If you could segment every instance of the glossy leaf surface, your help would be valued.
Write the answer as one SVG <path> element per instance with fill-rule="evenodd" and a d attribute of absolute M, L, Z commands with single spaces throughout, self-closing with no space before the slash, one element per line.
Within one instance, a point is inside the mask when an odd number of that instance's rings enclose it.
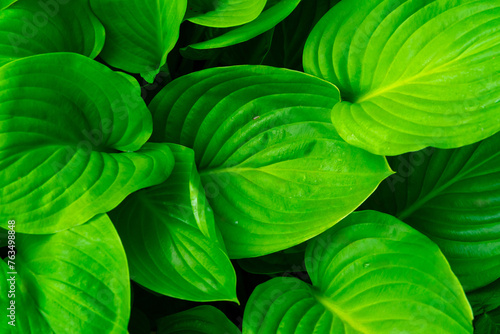
<path fill-rule="evenodd" d="M 99 215 L 84 224 L 52 235 L 27 235 L 16 233 L 16 246 L 17 252 L 15 262 L 16 276 L 8 273 L 12 271 L 6 264 L 8 257 L 1 264 L 2 287 L 7 278 L 15 277 L 15 297 L 8 300 L 6 292 L 0 295 L 3 319 L 1 327 L 6 323 L 5 305 L 15 299 L 15 327 L 9 325 L 3 328 L 2 333 L 71 333 L 78 329 L 84 329 L 88 332 L 103 333 L 125 333 L 130 313 L 130 283 L 127 262 L 124 250 L 119 238 L 109 218 L 105 215 Z"/>
<path fill-rule="evenodd" d="M 298 244 L 323 232 L 353 210 L 375 189 L 379 182 L 391 173 L 384 158 L 350 146 L 337 135 L 329 120 L 330 108 L 339 101 L 336 87 L 327 82 L 299 72 L 262 66 L 236 66 L 206 70 L 185 76 L 170 83 L 157 95 L 149 106 L 155 117 L 152 141 L 176 143 L 193 148 L 202 182 L 225 241 L 229 254 L 233 258 L 254 257 L 278 251 Z"/>
<path fill-rule="evenodd" d="M 133 85 L 126 76 L 119 75 L 104 66 L 81 55 L 64 53 L 33 56 L 14 61 L 0 67 L 0 175 L 0 226 L 6 227 L 8 218 L 18 220 L 17 231 L 27 233 L 53 233 L 84 223 L 97 214 L 106 212 L 117 206 L 126 196 L 136 190 L 163 182 L 168 176 L 173 164 L 173 156 L 166 144 L 144 144 L 151 134 L 152 128 L 151 116 L 140 96 L 138 84 Z"/>
<path fill-rule="evenodd" d="M 332 112 L 332 120 L 339 133 L 347 142 L 377 154 L 386 155 L 395 155 L 417 150 L 430 146 L 441 148 L 454 148 L 473 143 L 488 137 L 500 130 L 500 79 L 500 3 L 496 0 L 379 0 L 375 1 L 347 0 L 339 3 L 328 12 L 315 27 L 308 39 L 304 53 L 304 67 L 307 72 L 328 80 L 339 87 L 343 102 L 335 106 Z"/>
<path fill-rule="evenodd" d="M 106 28 L 106 42 L 100 56 L 110 65 L 132 73 L 139 73 L 147 82 L 152 82 L 166 61 L 167 55 L 174 46 L 178 38 L 180 25 L 185 13 L 187 4 L 185 0 L 90 0 L 93 10 Z"/>
<path fill-rule="evenodd" d="M 149 289 L 172 297 L 195 301 L 236 300 L 236 279 L 234 270 L 225 251 L 224 245 L 214 223 L 213 213 L 206 199 L 194 161 L 194 151 L 179 145 L 170 144 L 169 146 L 174 154 L 175 166 L 169 178 L 162 184 L 139 191 L 127 197 L 123 203 L 109 214 L 123 241 L 129 262 L 132 279 Z"/>
<path fill-rule="evenodd" d="M 500 134 L 496 134 L 484 141 L 457 149 L 428 149 L 388 159 L 391 165 L 397 173 L 382 183 L 376 193 L 364 204 L 366 208 L 377 209 L 394 215 L 425 234 L 439 245 L 465 289 L 469 291 L 486 285 L 500 278 L 500 168 Z"/>
<path fill-rule="evenodd" d="M 278 0 L 273 2 L 269 1 L 266 7 L 260 15 L 254 20 L 244 25 L 237 27 L 209 40 L 190 45 L 188 48 L 197 50 L 221 48 L 233 45 L 247 41 L 271 29 L 288 16 L 297 6 L 301 0 Z"/>
<path fill-rule="evenodd" d="M 438 333 L 449 334 L 472 333 L 472 312 L 460 285 L 439 248 L 426 237 L 394 217 L 373 211 L 355 212 L 310 243 L 306 252 L 306 265 L 313 286 L 294 278 L 281 277 L 272 279 L 256 288 L 248 301 L 244 316 L 243 333 L 353 333 L 373 334 L 378 333 Z"/>
<path fill-rule="evenodd" d="M 188 9 L 186 15 L 186 19 L 196 24 L 204 26 L 219 28 L 224 28 L 242 25 L 256 19 L 263 10 L 266 4 L 267 0 L 223 0 L 219 1 L 203 0 L 188 0 Z"/>
<path fill-rule="evenodd" d="M 13 1 L 0 2 L 0 61 L 0 66 L 14 60 L 34 55 L 55 52 L 72 52 L 95 58 L 101 50 L 104 44 L 105 35 L 104 28 L 92 11 L 87 0 L 65 1 L 47 1 L 29 0 Z M 2 10 L 2 6 L 7 7 Z"/>

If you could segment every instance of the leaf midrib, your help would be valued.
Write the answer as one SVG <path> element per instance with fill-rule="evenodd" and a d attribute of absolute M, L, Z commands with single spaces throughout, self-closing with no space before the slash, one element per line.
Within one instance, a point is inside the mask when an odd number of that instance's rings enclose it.
<path fill-rule="evenodd" d="M 483 160 L 479 163 L 468 170 L 463 172 L 457 173 L 457 175 L 441 186 L 432 190 L 426 195 L 418 199 L 411 205 L 407 207 L 402 211 L 396 215 L 397 218 L 404 221 L 408 217 L 427 203 L 427 202 L 441 194 L 441 192 L 460 180 L 462 178 L 473 172 L 475 170 L 493 159 L 498 157 L 498 154 L 494 154 L 488 158 Z"/>
<path fill-rule="evenodd" d="M 434 68 L 427 72 L 425 72 L 425 68 L 419 73 L 405 80 L 400 81 L 398 80 L 384 87 L 379 87 L 373 91 L 369 91 L 360 95 L 360 96 L 355 98 L 352 103 L 360 103 L 368 100 L 374 97 L 381 95 L 394 89 L 408 84 L 413 82 L 416 80 L 426 76 L 434 74 L 438 72 L 442 69 L 462 59 L 462 56 L 465 51 L 457 57 Z"/>
<path fill-rule="evenodd" d="M 370 331 L 364 326 L 360 323 L 356 321 L 349 314 L 345 312 L 339 307 L 331 300 L 329 298 L 325 297 L 318 291 L 313 288 L 313 295 L 316 300 L 323 306 L 332 313 L 336 315 L 342 322 L 349 325 L 353 329 L 361 333 L 369 333 Z"/>
<path fill-rule="evenodd" d="M 205 176 L 210 174 L 227 173 L 236 173 L 248 171 L 260 171 L 269 174 L 273 174 L 263 170 L 268 169 L 278 171 L 289 171 L 303 173 L 311 173 L 311 172 L 311 170 L 296 169 L 290 168 L 283 169 L 269 168 L 273 165 L 266 165 L 268 166 L 254 167 L 231 167 L 217 168 L 201 170 L 199 173 L 200 177 Z M 325 170 L 314 170 L 312 173 L 338 174 L 341 175 L 355 175 L 359 176 L 368 175 L 373 176 L 379 173 L 368 173 L 348 172 Z"/>

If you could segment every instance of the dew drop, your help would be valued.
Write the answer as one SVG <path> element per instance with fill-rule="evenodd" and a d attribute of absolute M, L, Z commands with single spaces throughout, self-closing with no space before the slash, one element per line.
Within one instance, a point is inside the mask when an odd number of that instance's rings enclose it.
<path fill-rule="evenodd" d="M 236 221 L 235 220 L 235 224 L 238 224 L 240 222 Z"/>
<path fill-rule="evenodd" d="M 370 263 L 365 263 L 364 266 L 366 268 L 370 266 Z"/>

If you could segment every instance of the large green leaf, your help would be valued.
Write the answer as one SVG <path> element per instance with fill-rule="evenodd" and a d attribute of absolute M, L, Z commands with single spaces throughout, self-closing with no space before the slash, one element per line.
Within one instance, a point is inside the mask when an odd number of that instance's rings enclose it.
<path fill-rule="evenodd" d="M 427 146 L 443 148 L 453 148 L 473 143 L 490 136 L 500 130 L 500 79 L 500 2 L 496 0 L 388 0 L 382 1 L 344 0 L 331 9 L 315 27 L 306 44 L 304 55 L 304 69 L 308 72 L 330 81 L 339 87 L 343 102 L 335 106 L 332 112 L 332 120 L 340 135 L 350 143 L 375 153 L 385 155 L 394 155 L 422 149 Z"/>
<path fill-rule="evenodd" d="M 428 236 L 439 245 L 467 292 L 468 291 L 484 286 L 500 277 L 500 148 L 500 133 L 481 142 L 457 149 L 428 149 L 389 159 L 390 164 L 397 173 L 383 183 L 371 198 L 365 203 L 365 207 L 384 211 L 394 215 Z"/>
<path fill-rule="evenodd" d="M 262 66 L 234 66 L 196 72 L 173 81 L 151 101 L 150 108 L 154 115 L 153 141 L 178 143 L 194 149 L 199 172 L 218 225 L 224 238 L 230 257 L 237 258 L 260 256 L 296 245 L 323 232 L 356 208 L 375 189 L 379 182 L 391 173 L 384 158 L 348 145 L 336 133 L 329 119 L 330 110 L 339 100 L 338 90 L 330 83 L 299 72 Z"/>
<path fill-rule="evenodd" d="M 185 18 L 193 23 L 209 27 L 222 28 L 237 26 L 250 22 L 257 18 L 263 10 L 266 4 L 267 0 L 222 0 L 218 1 L 206 0 L 188 0 L 188 8 Z"/>
<path fill-rule="evenodd" d="M 249 299 L 244 315 L 243 333 L 358 333 L 369 334 L 392 333 L 434 333 L 447 334 L 472 333 L 472 312 L 459 283 L 438 247 L 426 237 L 392 216 L 372 211 L 365 211 L 352 214 L 310 243 L 306 252 L 306 264 L 313 286 L 294 278 L 275 278 L 257 287 Z"/>
<path fill-rule="evenodd" d="M 117 229 L 124 244 L 129 262 L 131 274 L 134 280 L 149 289 L 173 297 L 195 301 L 236 300 L 236 277 L 215 225 L 212 211 L 209 206 L 194 163 L 194 151 L 179 145 L 169 144 L 175 159 L 175 166 L 169 178 L 162 184 L 139 191 L 131 195 L 114 210 L 110 212 L 110 216 Z"/>
<path fill-rule="evenodd" d="M 28 233 L 51 233 L 84 223 L 97 214 L 106 212 L 117 206 L 127 195 L 136 190 L 163 182 L 173 167 L 173 156 L 166 144 L 148 144 L 141 148 L 152 132 L 152 118 L 141 97 L 138 84 L 133 85 L 129 79 L 112 71 L 98 63 L 78 54 L 59 53 L 33 56 L 11 62 L 0 68 L 0 171 L 0 226 L 6 227 L 8 218 L 18 220 L 17 231 Z"/>
<path fill-rule="evenodd" d="M 10 1 L 0 2 L 0 10 L 3 6 L 8 7 L 0 11 L 0 62 L 0 66 L 13 60 L 38 54 L 56 52 L 75 52 L 93 58 L 97 56 L 103 47 L 105 34 L 103 26 L 91 11 L 88 0 L 66 1 L 49 1 L 27 0 Z"/>
<path fill-rule="evenodd" d="M 125 252 L 118 236 L 109 218 L 105 215 L 99 215 L 82 225 L 51 235 L 28 235 L 17 233 L 15 238 L 17 252 L 14 267 L 16 274 L 11 274 L 12 270 L 6 263 L 10 258 L 0 261 L 1 292 L 0 301 L 2 308 L 2 326 L 7 322 L 6 306 L 11 300 L 15 300 L 15 327 L 9 326 L 1 327 L 3 333 L 73 333 L 77 332 L 88 333 L 125 333 L 130 313 L 130 283 Z M 8 298 L 4 285 L 7 278 L 14 277 L 15 297 Z"/>
<path fill-rule="evenodd" d="M 467 296 L 474 312 L 475 317 L 474 322 L 474 334 L 500 334 L 500 278 L 498 280 L 482 288 L 467 294 Z"/>
<path fill-rule="evenodd" d="M 240 330 L 219 310 L 213 306 L 203 305 L 159 319 L 158 324 L 158 334 L 213 334 L 241 334 Z"/>
<path fill-rule="evenodd" d="M 140 73 L 147 82 L 153 82 L 161 67 L 165 64 L 168 52 L 174 47 L 179 35 L 179 29 L 186 10 L 187 0 L 90 0 L 92 8 L 98 17 L 103 23 L 106 30 L 106 40 L 103 51 L 100 55 L 108 64 L 131 73 Z"/>
<path fill-rule="evenodd" d="M 188 46 L 186 50 L 192 49 L 197 50 L 221 48 L 233 45 L 247 41 L 271 29 L 288 16 L 297 6 L 301 0 L 277 0 L 275 1 L 268 1 L 264 10 L 256 19 L 246 24 L 227 31 L 209 40 L 193 44 Z"/>

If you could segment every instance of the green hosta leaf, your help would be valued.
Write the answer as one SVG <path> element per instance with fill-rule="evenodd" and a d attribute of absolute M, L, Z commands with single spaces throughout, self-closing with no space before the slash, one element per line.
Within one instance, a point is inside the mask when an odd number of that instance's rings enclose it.
<path fill-rule="evenodd" d="M 38 54 L 57 52 L 75 52 L 93 58 L 97 56 L 103 47 L 105 35 L 103 26 L 92 12 L 87 0 L 68 1 L 52 0 L 28 0 L 12 1 L 0 2 L 0 9 L 6 7 L 0 13 L 0 61 L 0 66 L 13 60 Z"/>
<path fill-rule="evenodd" d="M 9 299 L 4 288 L 6 278 L 2 277 L 0 301 L 2 306 L 2 325 L 7 321 L 5 305 L 15 299 L 15 327 L 7 326 L 7 330 L 1 333 L 73 333 L 77 329 L 83 329 L 89 333 L 126 333 L 130 310 L 130 284 L 125 253 L 117 233 L 106 215 L 99 215 L 82 225 L 51 235 L 32 235 L 16 234 L 16 245 L 17 253 L 15 261 L 16 275 L 9 274 L 12 270 L 2 261 L 1 273 L 9 278 L 15 275 L 15 298 Z"/>
<path fill-rule="evenodd" d="M 106 42 L 100 56 L 110 65 L 132 73 L 140 73 L 146 81 L 152 82 L 162 66 L 166 63 L 167 54 L 174 47 L 179 35 L 179 29 L 186 10 L 186 0 L 90 0 L 92 8 L 98 17 L 103 23 L 106 30 Z"/>
<path fill-rule="evenodd" d="M 8 219 L 17 219 L 17 231 L 27 233 L 51 233 L 84 223 L 97 214 L 107 212 L 119 204 L 127 195 L 136 190 L 163 182 L 173 167 L 173 157 L 166 144 L 147 144 L 140 148 L 150 136 L 152 129 L 151 115 L 140 97 L 140 90 L 138 84 L 133 85 L 125 76 L 116 74 L 104 66 L 81 55 L 66 53 L 33 56 L 17 60 L 0 67 L 0 171 L 0 226 L 5 227 Z"/>
<path fill-rule="evenodd" d="M 124 244 L 128 256 L 131 274 L 134 280 L 149 289 L 172 297 L 195 301 L 236 300 L 236 279 L 234 270 L 215 227 L 213 214 L 206 200 L 194 162 L 194 152 L 190 149 L 177 145 L 169 144 L 176 161 L 172 174 L 164 183 L 132 194 L 116 209 L 109 213 Z"/>
<path fill-rule="evenodd" d="M 289 68 L 291 69 L 302 70 L 302 55 L 305 43 L 308 36 L 314 26 L 319 20 L 338 0 L 302 0 L 291 14 L 275 28 L 271 50 L 269 51 L 263 64 Z"/>
<path fill-rule="evenodd" d="M 467 294 L 467 296 L 474 312 L 475 317 L 474 322 L 475 334 L 500 334 L 500 279 L 482 288 Z"/>
<path fill-rule="evenodd" d="M 500 277 L 500 151 L 500 133 L 481 142 L 457 149 L 449 150 L 429 149 L 389 159 L 391 165 L 397 173 L 382 184 L 374 195 L 365 205 L 369 208 L 375 208 L 393 214 L 428 236 L 439 245 L 465 289 L 469 291 L 486 285 Z"/>
<path fill-rule="evenodd" d="M 196 24 L 210 27 L 223 28 L 238 26 L 252 21 L 258 17 L 263 10 L 266 4 L 266 0 L 219 0 L 215 1 L 211 0 L 188 0 L 188 9 L 186 15 L 186 19 Z"/>
<path fill-rule="evenodd" d="M 212 39 L 191 45 L 187 47 L 187 50 L 192 49 L 199 50 L 220 48 L 233 45 L 247 41 L 271 29 L 288 16 L 302 0 L 278 0 L 273 2 L 269 1 L 263 12 L 254 20 L 246 24 L 228 31 Z"/>
<path fill-rule="evenodd" d="M 438 247 L 426 237 L 393 217 L 373 211 L 365 211 L 352 214 L 310 243 L 306 252 L 306 265 L 312 282 L 311 286 L 295 278 L 275 278 L 257 287 L 249 299 L 244 315 L 243 333 L 328 333 L 359 333 L 368 334 L 391 333 L 447 333 L 451 334 L 472 333 L 472 312 L 461 287 Z"/>
<path fill-rule="evenodd" d="M 158 322 L 158 334 L 173 334 L 202 333 L 210 334 L 214 333 L 227 334 L 241 334 L 240 330 L 219 310 L 213 306 L 203 305 L 191 309 L 162 318 Z"/>
<path fill-rule="evenodd" d="M 395 155 L 428 147 L 453 148 L 473 143 L 490 136 L 500 130 L 500 79 L 500 2 L 496 0 L 387 0 L 383 1 L 343 0 L 328 12 L 315 27 L 306 44 L 304 55 L 304 69 L 308 72 L 330 81 L 339 87 L 344 101 L 333 108 L 332 115 L 333 123 L 341 136 L 350 143 L 375 153 L 385 155 Z"/>
<path fill-rule="evenodd" d="M 239 258 L 260 256 L 288 248 L 315 236 L 332 226 L 362 203 L 381 181 L 391 173 L 384 158 L 346 144 L 336 133 L 329 119 L 330 110 L 338 101 L 338 90 L 331 84 L 303 73 L 263 66 L 236 66 L 211 69 L 191 74 L 175 80 L 164 88 L 149 105 L 154 117 L 153 141 L 178 143 L 193 148 L 202 182 L 231 257 Z"/>

